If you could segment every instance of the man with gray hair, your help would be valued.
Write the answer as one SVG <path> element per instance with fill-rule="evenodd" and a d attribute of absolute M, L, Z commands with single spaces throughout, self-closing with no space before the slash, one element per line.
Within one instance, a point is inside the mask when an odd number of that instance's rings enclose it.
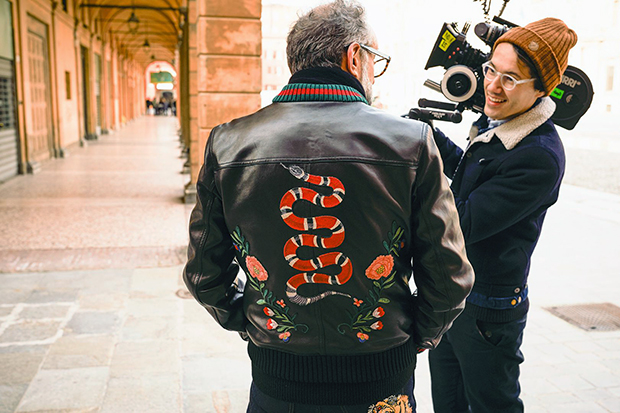
<path fill-rule="evenodd" d="M 197 203 L 191 215 L 189 257 L 183 276 L 190 291 L 223 328 L 238 332 L 247 340 L 253 375 L 248 412 L 347 412 L 414 411 L 413 378 L 417 352 L 435 347 L 460 312 L 473 283 L 473 271 L 467 260 L 454 202 L 430 128 L 426 124 L 393 116 L 370 106 L 374 79 L 384 73 L 390 58 L 379 51 L 375 35 L 366 22 L 363 7 L 352 1 L 339 0 L 317 7 L 300 17 L 289 32 L 287 50 L 289 67 L 294 75 L 269 106 L 251 115 L 214 128 L 207 143 L 204 162 L 197 185 Z M 413 294 L 408 283 L 413 273 L 418 294 Z"/>

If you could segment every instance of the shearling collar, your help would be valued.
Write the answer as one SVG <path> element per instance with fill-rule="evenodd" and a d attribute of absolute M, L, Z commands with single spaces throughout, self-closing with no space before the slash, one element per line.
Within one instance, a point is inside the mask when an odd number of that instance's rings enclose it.
<path fill-rule="evenodd" d="M 554 113 L 556 105 L 549 96 L 541 99 L 540 103 L 521 115 L 497 127 L 478 135 L 479 128 L 475 125 L 471 127 L 469 138 L 472 144 L 476 142 L 482 142 L 486 143 L 490 142 L 493 136 L 497 136 L 507 150 L 511 150 L 524 138 L 537 128 L 547 121 Z"/>

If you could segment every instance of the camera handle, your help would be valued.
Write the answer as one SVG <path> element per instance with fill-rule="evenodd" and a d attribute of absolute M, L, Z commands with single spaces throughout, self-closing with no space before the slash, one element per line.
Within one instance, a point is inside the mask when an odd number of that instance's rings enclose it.
<path fill-rule="evenodd" d="M 429 123 L 435 120 L 440 121 L 448 121 L 454 123 L 460 123 L 462 120 L 462 115 L 460 112 L 456 111 L 451 112 L 447 111 L 427 109 L 416 108 L 412 108 L 407 115 L 404 116 L 405 118 L 423 121 Z"/>
<path fill-rule="evenodd" d="M 418 101 L 419 108 L 412 108 L 405 117 L 411 119 L 420 120 L 431 124 L 433 120 L 442 121 L 448 121 L 454 123 L 460 123 L 462 120 L 461 108 L 457 105 L 451 103 L 435 101 L 423 98 Z M 423 108 L 433 108 L 431 109 L 421 109 Z"/>

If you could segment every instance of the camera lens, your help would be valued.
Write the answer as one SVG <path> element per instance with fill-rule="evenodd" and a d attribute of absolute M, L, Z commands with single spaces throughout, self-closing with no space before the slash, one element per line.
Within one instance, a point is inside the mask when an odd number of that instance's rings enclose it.
<path fill-rule="evenodd" d="M 472 69 L 463 65 L 456 65 L 447 70 L 441 83 L 441 91 L 446 97 L 454 102 L 464 102 L 471 98 L 475 93 L 478 83 L 476 76 Z"/>
<path fill-rule="evenodd" d="M 449 78 L 446 85 L 449 92 L 454 96 L 460 97 L 468 93 L 471 87 L 471 81 L 465 74 L 461 73 L 457 73 Z"/>

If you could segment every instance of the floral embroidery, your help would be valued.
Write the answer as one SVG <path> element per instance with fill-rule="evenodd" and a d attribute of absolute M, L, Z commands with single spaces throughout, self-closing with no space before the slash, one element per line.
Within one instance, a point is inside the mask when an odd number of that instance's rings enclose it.
<path fill-rule="evenodd" d="M 256 258 L 251 256 L 246 256 L 246 266 L 251 276 L 255 278 L 259 281 L 266 281 L 268 278 L 268 274 L 260 262 Z"/>
<path fill-rule="evenodd" d="M 369 327 L 374 330 L 381 330 L 383 327 L 383 323 L 380 321 L 378 321 L 374 323 Z"/>
<path fill-rule="evenodd" d="M 368 278 L 374 280 L 378 280 L 389 275 L 393 269 L 394 263 L 394 258 L 390 255 L 381 255 L 374 260 L 370 266 L 366 269 L 365 273 Z"/>
<path fill-rule="evenodd" d="M 231 235 L 235 248 L 245 259 L 247 277 L 249 285 L 256 291 L 260 293 L 261 298 L 256 301 L 256 304 L 263 306 L 263 313 L 270 318 L 265 322 L 265 326 L 268 330 L 279 333 L 278 338 L 286 343 L 291 339 L 291 331 L 303 331 L 305 334 L 309 329 L 307 325 L 295 323 L 296 314 L 290 315 L 284 299 L 279 299 L 265 286 L 269 276 L 267 271 L 261 263 L 256 257 L 250 255 L 250 247 L 238 226 Z"/>
<path fill-rule="evenodd" d="M 392 395 L 386 399 L 375 404 L 370 406 L 367 413 L 412 413 L 413 411 L 407 395 Z"/>
<path fill-rule="evenodd" d="M 278 327 L 278 323 L 272 319 L 269 319 L 266 324 L 267 328 L 270 330 L 276 329 Z"/>
<path fill-rule="evenodd" d="M 385 315 L 385 310 L 382 306 L 389 304 L 390 300 L 383 296 L 383 292 L 392 287 L 395 283 L 394 279 L 396 274 L 394 259 L 393 255 L 398 256 L 399 251 L 404 247 L 405 243 L 402 239 L 405 231 L 394 222 L 392 226 L 392 231 L 388 232 L 388 240 L 382 243 L 388 255 L 380 255 L 375 258 L 365 271 L 366 277 L 371 280 L 373 285 L 365 299 L 353 298 L 353 311 L 347 311 L 349 322 L 338 325 L 338 330 L 341 334 L 345 334 L 347 329 L 355 333 L 358 340 L 363 343 L 370 339 L 369 333 L 379 331 L 384 328 L 383 321 L 377 320 Z"/>

